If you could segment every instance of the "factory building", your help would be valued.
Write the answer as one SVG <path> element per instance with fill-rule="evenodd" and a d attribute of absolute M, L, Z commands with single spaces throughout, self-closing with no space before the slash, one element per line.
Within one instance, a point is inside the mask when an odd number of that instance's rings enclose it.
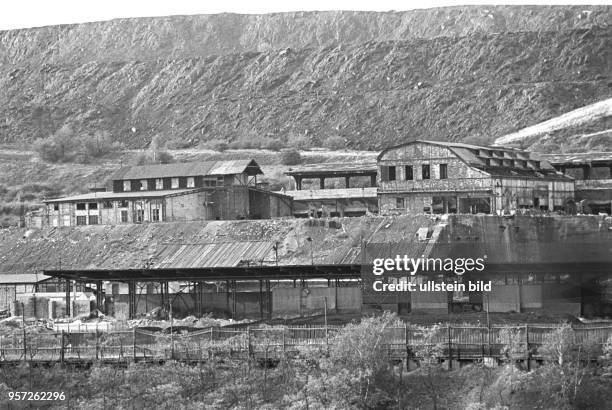
<path fill-rule="evenodd" d="M 558 172 L 546 161 L 529 152 L 509 148 L 476 146 L 466 144 L 431 141 L 413 141 L 383 150 L 378 157 L 378 194 L 380 213 L 477 213 L 494 214 L 511 213 L 521 209 L 529 209 L 539 211 L 575 211 L 574 198 L 574 179 Z"/>
<path fill-rule="evenodd" d="M 292 215 L 292 197 L 262 189 L 257 182 L 257 176 L 264 173 L 254 160 L 228 161 L 196 162 L 135 166 L 118 170 L 112 178 L 111 184 L 112 190 L 100 189 L 84 194 L 46 200 L 42 211 L 28 216 L 28 222 L 30 227 L 94 225 L 110 225 L 139 223 L 207 220 L 262 219 Z"/>
<path fill-rule="evenodd" d="M 591 153 L 549 154 L 543 154 L 542 157 L 549 161 L 553 167 L 563 174 L 570 176 L 576 180 L 576 200 L 582 213 L 591 214 L 605 213 L 612 214 L 612 152 L 596 152 Z"/>

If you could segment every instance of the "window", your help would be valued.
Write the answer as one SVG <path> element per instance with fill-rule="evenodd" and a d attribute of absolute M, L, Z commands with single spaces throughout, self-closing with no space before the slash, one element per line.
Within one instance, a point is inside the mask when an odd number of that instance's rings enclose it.
<path fill-rule="evenodd" d="M 404 198 L 400 197 L 396 198 L 396 208 L 401 209 L 405 208 L 404 207 Z"/>
<path fill-rule="evenodd" d="M 179 186 L 179 178 L 171 178 L 171 188 L 174 189 L 178 188 Z"/>
<path fill-rule="evenodd" d="M 122 210 L 121 213 L 121 222 L 124 223 L 128 222 L 128 211 L 126 210 Z"/>
<path fill-rule="evenodd" d="M 55 203 L 57 204 L 53 204 L 53 210 L 55 211 L 59 211 L 59 204 Z"/>
<path fill-rule="evenodd" d="M 109 209 L 107 208 L 113 208 L 113 202 L 111 201 L 104 201 L 103 204 L 103 208 Z"/>
<path fill-rule="evenodd" d="M 97 210 L 98 208 L 98 204 L 94 202 L 95 203 L 90 203 L 88 204 L 88 208 L 91 210 Z"/>
<path fill-rule="evenodd" d="M 124 180 L 123 183 L 123 190 L 126 191 L 131 191 L 131 181 L 128 180 Z"/>
<path fill-rule="evenodd" d="M 160 210 L 156 208 L 154 208 L 153 210 L 152 208 L 152 213 L 151 217 L 152 221 L 157 222 L 160 220 Z"/>
<path fill-rule="evenodd" d="M 157 178 L 155 181 L 155 189 L 158 190 L 163 190 L 163 179 L 161 178 Z"/>
<path fill-rule="evenodd" d="M 77 216 L 76 219 L 76 224 L 79 225 L 85 225 L 87 224 L 87 220 L 86 216 Z"/>
<path fill-rule="evenodd" d="M 77 203 L 76 205 L 76 209 L 79 210 L 86 210 L 86 204 L 84 203 Z"/>
<path fill-rule="evenodd" d="M 195 178 L 193 177 L 188 177 L 187 180 L 186 186 L 189 188 L 191 188 L 195 187 Z"/>
<path fill-rule="evenodd" d="M 89 225 L 97 225 L 98 223 L 98 216 L 96 215 L 90 215 L 89 218 Z"/>
<path fill-rule="evenodd" d="M 405 180 L 413 180 L 413 167 L 411 166 L 405 166 Z"/>
<path fill-rule="evenodd" d="M 439 164 L 439 169 L 440 179 L 446 179 L 448 178 L 447 165 L 448 164 Z"/>
<path fill-rule="evenodd" d="M 134 223 L 142 223 L 144 219 L 144 210 L 140 209 L 139 209 L 135 211 L 134 218 Z"/>
<path fill-rule="evenodd" d="M 223 186 L 224 184 L 224 177 L 220 176 L 222 177 L 217 177 L 217 186 Z"/>
<path fill-rule="evenodd" d="M 119 201 L 119 207 L 122 208 L 127 208 L 128 206 L 128 201 L 126 200 L 123 200 Z"/>
<path fill-rule="evenodd" d="M 422 167 L 422 178 L 423 180 L 430 179 L 430 165 L 428 164 L 423 164 Z"/>
<path fill-rule="evenodd" d="M 145 179 L 141 180 L 140 181 L 140 190 L 148 190 L 148 181 Z"/>
<path fill-rule="evenodd" d="M 389 166 L 389 181 L 395 181 L 396 179 L 396 167 L 394 166 Z"/>

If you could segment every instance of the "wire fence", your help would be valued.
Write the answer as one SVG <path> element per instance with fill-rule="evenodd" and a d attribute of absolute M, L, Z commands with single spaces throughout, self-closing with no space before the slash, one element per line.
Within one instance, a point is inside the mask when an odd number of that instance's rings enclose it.
<path fill-rule="evenodd" d="M 336 336 L 345 326 L 339 325 L 317 326 L 307 325 L 303 326 L 250 326 L 240 329 L 217 327 L 193 328 L 188 332 L 151 331 L 144 328 L 107 331 L 74 331 L 46 332 L 18 329 L 9 334 L 0 335 L 0 362 L 36 361 L 51 362 L 131 361 L 163 361 L 168 360 L 205 361 L 219 355 L 240 358 L 272 359 L 291 354 L 297 354 L 303 348 L 328 349 L 341 342 Z M 540 325 L 530 324 L 519 326 L 493 326 L 441 325 L 426 340 L 423 327 L 410 326 L 385 328 L 382 335 L 383 345 L 390 359 L 401 360 L 414 357 L 414 348 L 426 344 L 443 346 L 445 360 L 471 360 L 488 357 L 503 357 L 508 332 L 512 332 L 521 347 L 522 360 L 539 359 L 538 347 L 544 343 L 548 335 L 557 329 L 559 325 Z M 602 345 L 612 336 L 612 325 L 580 325 L 572 326 L 575 342 Z"/>

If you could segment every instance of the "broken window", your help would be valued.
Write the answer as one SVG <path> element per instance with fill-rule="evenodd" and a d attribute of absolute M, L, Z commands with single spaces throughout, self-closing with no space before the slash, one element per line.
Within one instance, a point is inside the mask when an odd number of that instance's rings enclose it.
<path fill-rule="evenodd" d="M 440 179 L 447 179 L 448 177 L 447 168 L 447 164 L 439 164 L 439 171 Z"/>
<path fill-rule="evenodd" d="M 405 166 L 405 180 L 413 180 L 413 167 L 411 166 Z"/>
<path fill-rule="evenodd" d="M 397 197 L 396 200 L 396 208 L 400 209 L 404 209 L 404 198 L 400 197 Z"/>
<path fill-rule="evenodd" d="M 87 217 L 85 216 L 77 216 L 76 219 L 76 224 L 79 225 L 86 225 L 87 223 Z"/>
<path fill-rule="evenodd" d="M 55 211 L 59 211 L 59 203 L 58 205 L 57 203 L 53 205 L 53 210 Z"/>
<path fill-rule="evenodd" d="M 79 210 L 86 210 L 86 204 L 84 203 L 77 203 L 76 205 L 76 209 Z"/>
<path fill-rule="evenodd" d="M 381 181 L 384 182 L 388 181 L 389 179 L 389 170 L 388 172 L 389 167 L 387 166 L 381 166 L 380 172 L 381 176 Z"/>
<path fill-rule="evenodd" d="M 148 190 L 148 181 L 145 179 L 141 180 L 140 181 L 140 190 Z"/>
<path fill-rule="evenodd" d="M 160 210 L 156 208 L 155 207 L 152 211 L 151 217 L 152 221 L 157 222 L 160 220 Z"/>
<path fill-rule="evenodd" d="M 98 208 L 98 204 L 94 202 L 88 204 L 88 208 L 91 210 L 97 210 Z"/>
<path fill-rule="evenodd" d="M 119 207 L 122 208 L 127 208 L 128 206 L 128 201 L 126 200 L 123 200 L 119 201 Z"/>
<path fill-rule="evenodd" d="M 395 181 L 396 179 L 396 167 L 394 166 L 389 166 L 389 181 Z"/>
<path fill-rule="evenodd" d="M 179 178 L 171 178 L 171 188 L 174 189 L 179 188 Z"/>
<path fill-rule="evenodd" d="M 137 209 L 134 213 L 133 223 L 142 223 L 144 219 L 144 210 L 140 209 Z"/>
<path fill-rule="evenodd" d="M 128 180 L 124 180 L 123 183 L 123 190 L 126 191 L 131 191 L 131 181 Z"/>
<path fill-rule="evenodd" d="M 163 179 L 161 178 L 157 178 L 155 181 L 155 189 L 158 190 L 162 190 L 163 188 Z"/>
<path fill-rule="evenodd" d="M 103 203 L 103 207 L 107 209 L 109 208 L 113 208 L 113 202 L 111 201 L 104 201 Z"/>
<path fill-rule="evenodd" d="M 425 180 L 430 179 L 430 165 L 428 164 L 423 164 L 422 167 L 422 179 Z"/>
<path fill-rule="evenodd" d="M 187 178 L 187 182 L 186 184 L 188 188 L 192 188 L 195 187 L 195 178 L 193 177 L 189 177 Z"/>
<path fill-rule="evenodd" d="M 98 216 L 96 215 L 90 215 L 89 218 L 89 225 L 97 225 L 98 223 Z"/>
<path fill-rule="evenodd" d="M 122 210 L 121 213 L 121 222 L 124 223 L 128 222 L 128 211 L 126 210 Z"/>

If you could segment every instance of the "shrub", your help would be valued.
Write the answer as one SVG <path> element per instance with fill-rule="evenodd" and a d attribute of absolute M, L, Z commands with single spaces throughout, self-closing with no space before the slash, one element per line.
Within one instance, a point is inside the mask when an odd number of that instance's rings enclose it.
<path fill-rule="evenodd" d="M 229 147 L 229 145 L 227 141 L 222 139 L 214 139 L 205 143 L 204 146 L 207 149 L 211 149 L 219 152 L 223 152 L 226 151 Z"/>
<path fill-rule="evenodd" d="M 66 162 L 70 161 L 74 158 L 78 144 L 75 140 L 75 135 L 71 127 L 66 124 L 52 135 L 46 138 L 37 139 L 34 143 L 34 149 L 42 160 L 50 162 Z"/>
<path fill-rule="evenodd" d="M 285 151 L 281 153 L 281 163 L 284 165 L 297 165 L 301 163 L 302 162 L 302 158 L 300 152 L 294 149 L 286 151 Z"/>
<path fill-rule="evenodd" d="M 340 150 L 345 148 L 345 139 L 339 136 L 331 136 L 323 144 L 325 148 L 327 148 L 331 150 Z"/>
<path fill-rule="evenodd" d="M 160 151 L 156 153 L 156 161 L 162 164 L 167 164 L 173 162 L 174 160 L 173 156 L 169 153 L 165 151 Z"/>
<path fill-rule="evenodd" d="M 112 142 L 110 133 L 103 131 L 99 131 L 91 135 L 84 136 L 80 140 L 80 144 L 86 155 L 94 158 L 98 158 L 121 149 L 121 144 Z"/>
<path fill-rule="evenodd" d="M 277 139 L 265 139 L 260 147 L 266 149 L 273 151 L 279 151 L 284 147 L 284 143 L 281 140 Z"/>

